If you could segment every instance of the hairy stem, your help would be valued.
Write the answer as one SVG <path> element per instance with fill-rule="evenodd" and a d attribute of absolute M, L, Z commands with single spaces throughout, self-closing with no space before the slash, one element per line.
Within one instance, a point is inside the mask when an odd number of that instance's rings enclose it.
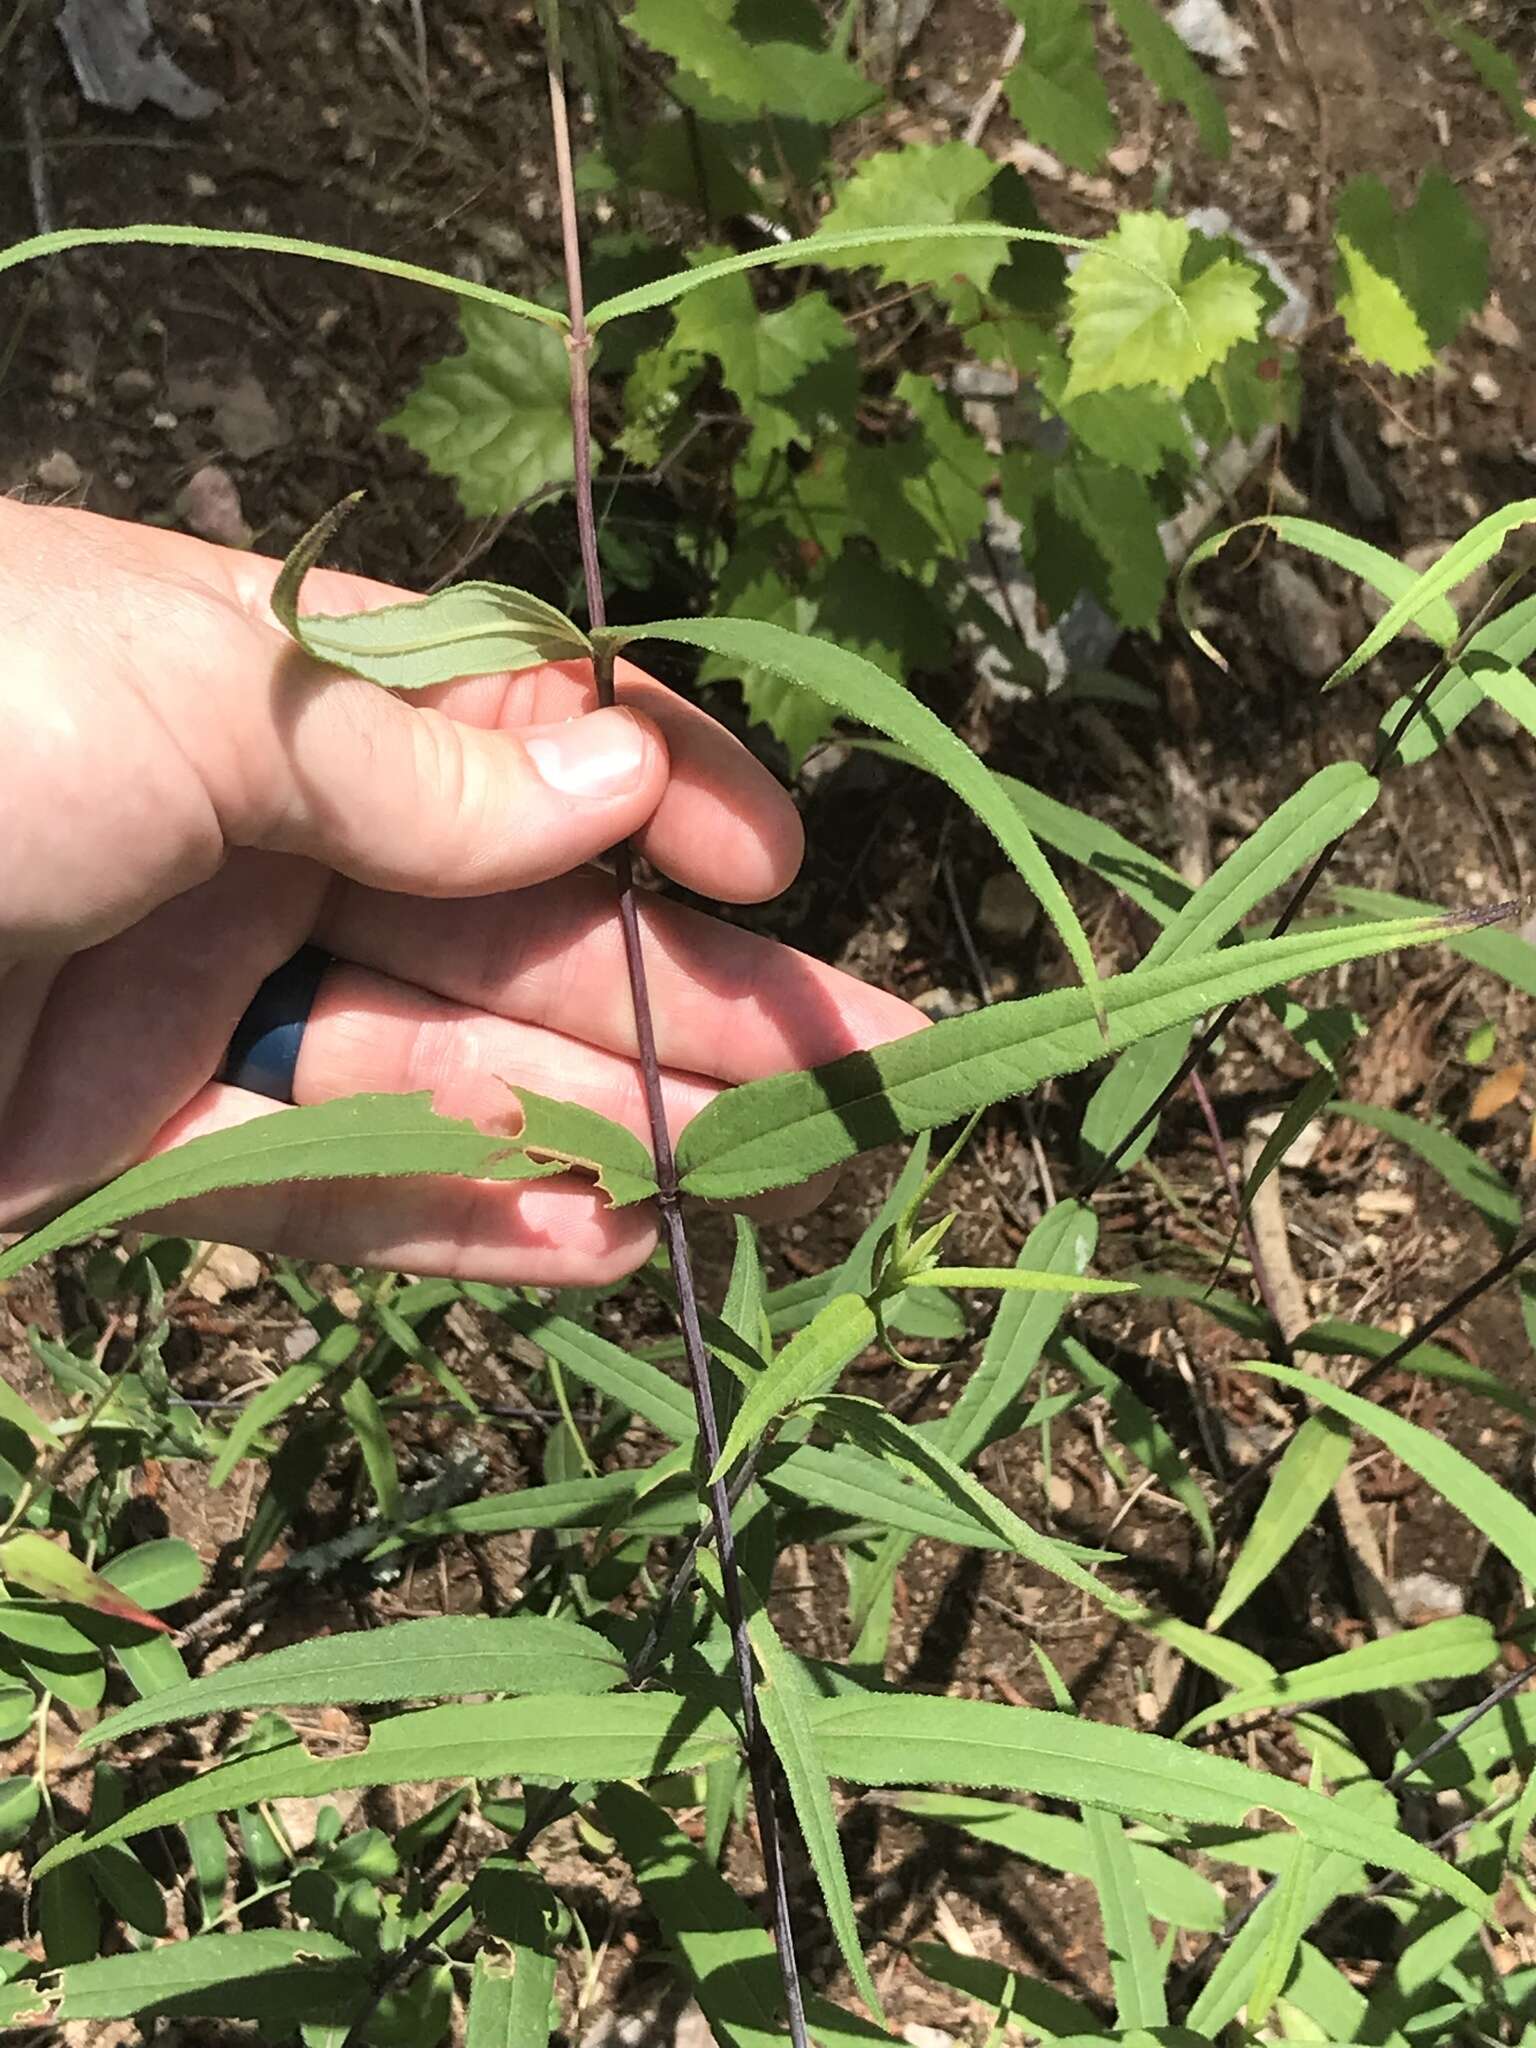
<path fill-rule="evenodd" d="M 658 1207 L 675 1289 L 684 1351 L 697 1413 L 704 1470 L 716 1475 L 722 1448 L 663 1094 L 630 851 L 626 842 L 614 849 L 618 902 L 658 1188 Z M 796 2048 L 809 2048 L 796 1956 L 771 1752 L 756 1709 L 754 1661 L 747 1633 L 726 1480 L 721 1474 L 709 1479 L 708 1496 L 740 1698 L 741 1729 L 753 1794 L 791 2036 Z M 590 626 L 597 633 L 606 623 L 591 475 L 590 335 L 586 319 L 580 240 L 565 89 L 558 49 L 552 46 L 548 74 L 570 318 L 568 337 L 576 515 Z M 600 644 L 593 662 L 598 700 L 604 706 L 615 702 L 613 650 Z"/>

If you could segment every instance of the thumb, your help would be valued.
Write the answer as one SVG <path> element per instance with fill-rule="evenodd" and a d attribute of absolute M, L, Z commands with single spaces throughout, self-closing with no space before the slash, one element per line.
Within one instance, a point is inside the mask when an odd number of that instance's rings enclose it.
<path fill-rule="evenodd" d="M 605 708 L 559 723 L 523 727 L 515 732 L 470 725 L 348 677 L 276 687 L 272 800 L 237 842 L 306 856 L 370 886 L 428 896 L 468 896 L 521 888 L 581 866 L 645 824 L 664 794 L 670 764 L 658 726 L 629 708 Z"/>

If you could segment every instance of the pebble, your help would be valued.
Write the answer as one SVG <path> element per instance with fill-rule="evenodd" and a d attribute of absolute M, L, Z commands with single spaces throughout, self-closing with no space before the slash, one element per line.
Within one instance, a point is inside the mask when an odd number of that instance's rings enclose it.
<path fill-rule="evenodd" d="M 1392 1589 L 1395 1606 L 1400 1614 L 1410 1619 L 1416 1616 L 1449 1617 L 1460 1615 L 1464 1610 L 1464 1597 L 1461 1589 L 1435 1574 L 1427 1571 L 1420 1571 L 1397 1579 Z"/>
<path fill-rule="evenodd" d="M 1416 1199 L 1410 1191 L 1394 1189 L 1366 1190 L 1358 1196 L 1355 1205 L 1355 1216 L 1363 1222 L 1381 1222 L 1410 1218 L 1416 1211 Z"/>
<path fill-rule="evenodd" d="M 137 405 L 147 399 L 155 388 L 155 379 L 149 371 L 139 366 L 128 366 L 116 374 L 111 381 L 112 396 L 120 403 L 126 405 Z"/>
<path fill-rule="evenodd" d="M 1340 615 L 1308 574 L 1276 555 L 1265 566 L 1264 607 L 1271 621 L 1281 654 L 1296 671 L 1312 680 L 1322 680 L 1338 667 L 1344 658 L 1344 637 Z"/>
<path fill-rule="evenodd" d="M 1521 331 L 1503 308 L 1496 296 L 1470 322 L 1474 329 L 1495 346 L 1513 350 L 1521 346 Z"/>
<path fill-rule="evenodd" d="M 901 2038 L 908 2048 L 955 2048 L 955 2037 L 942 2030 L 919 2022 L 910 2022 L 902 2028 Z"/>
<path fill-rule="evenodd" d="M 1016 871 L 1008 869 L 993 874 L 986 879 L 979 894 L 976 916 L 977 926 L 989 936 L 1017 942 L 1027 938 L 1038 921 L 1039 905 L 1028 885 Z"/>
<path fill-rule="evenodd" d="M 1502 388 L 1498 381 L 1487 371 L 1478 371 L 1473 374 L 1470 380 L 1470 387 L 1474 396 L 1484 405 L 1491 406 L 1498 402 L 1502 396 Z"/>
<path fill-rule="evenodd" d="M 260 1285 L 266 1275 L 261 1259 L 247 1249 L 229 1244 L 213 1244 L 202 1259 L 188 1284 L 189 1292 L 199 1299 L 211 1304 L 221 1303 L 230 1293 L 247 1292 Z"/>
<path fill-rule="evenodd" d="M 69 452 L 63 449 L 56 449 L 37 462 L 34 472 L 37 482 L 49 490 L 70 491 L 79 487 L 83 480 L 83 473 L 79 464 Z"/>
<path fill-rule="evenodd" d="M 1294 191 L 1287 197 L 1284 226 L 1287 236 L 1295 237 L 1305 234 L 1311 227 L 1313 219 L 1313 206 L 1307 195 Z"/>

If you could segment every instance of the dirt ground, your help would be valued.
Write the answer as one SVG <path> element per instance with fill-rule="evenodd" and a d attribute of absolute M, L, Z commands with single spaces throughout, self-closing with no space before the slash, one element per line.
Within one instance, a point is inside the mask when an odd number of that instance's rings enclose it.
<path fill-rule="evenodd" d="M 1490 232 L 1495 299 L 1434 375 L 1409 383 L 1351 361 L 1339 323 L 1317 320 L 1306 342 L 1303 424 L 1245 490 L 1242 512 L 1275 503 L 1347 525 L 1396 552 L 1445 539 L 1536 486 L 1536 218 L 1530 204 L 1530 150 L 1410 0 L 1231 0 L 1252 41 L 1244 76 L 1223 81 L 1235 145 L 1226 165 L 1199 154 L 1186 119 L 1156 104 L 1123 56 L 1106 65 L 1124 134 L 1103 175 L 1034 178 L 1050 225 L 1092 231 L 1129 203 L 1218 207 L 1315 300 L 1329 301 L 1332 199 L 1345 179 L 1374 170 L 1402 197 L 1410 167 L 1442 160 Z M 175 58 L 224 105 L 199 123 L 84 105 L 50 27 L 18 32 L 0 110 L 0 239 L 55 226 L 183 219 L 350 243 L 523 289 L 558 267 L 534 10 L 445 0 L 428 9 L 424 65 L 405 0 L 228 0 L 205 9 L 166 0 L 154 10 Z M 255 545 L 278 554 L 341 495 L 368 487 L 343 558 L 414 588 L 455 571 L 484 536 L 401 442 L 376 433 L 453 331 L 439 301 L 423 290 L 291 261 L 167 250 L 108 250 L 0 279 L 0 489 L 138 519 L 195 526 L 209 511 L 188 484 L 211 463 L 227 475 Z M 1232 550 L 1201 582 L 1226 675 L 1170 636 L 1124 643 L 1116 663 L 1155 689 L 1166 711 L 993 703 L 958 676 L 934 681 L 935 699 L 993 763 L 1101 816 L 1189 873 L 1205 871 L 1320 765 L 1365 756 L 1381 708 L 1423 672 L 1423 651 L 1398 646 L 1363 683 L 1321 700 L 1264 603 L 1266 564 Z M 977 927 L 996 850 L 928 781 L 861 759 L 809 779 L 802 793 L 811 851 L 802 880 L 757 923 L 909 996 L 974 1001 L 977 964 L 997 996 L 1049 984 L 1062 970 L 1050 945 Z M 980 1952 L 1100 1997 L 1108 1982 L 1087 1889 L 864 1802 L 851 1807 L 845 1834 L 876 1974 L 898 2022 L 956 2027 L 955 2011 L 904 1959 L 903 1942 L 958 1925 Z M 1181 1705 L 1139 1644 L 1018 1563 L 917 1545 L 903 1569 L 888 1672 L 914 1685 L 1035 1704 L 1048 1698 L 1030 1642 L 1042 1641 L 1089 1716 L 1172 1728 Z M 1292 1250 L 1312 1310 L 1408 1329 L 1479 1271 L 1493 1250 L 1475 1216 L 1395 1147 L 1334 1125 L 1311 1168 L 1282 1176 Z M 1480 1080 L 1527 1057 L 1532 1007 L 1478 970 L 1437 956 L 1340 973 L 1333 991 L 1372 1020 L 1356 1065 L 1356 1099 L 1436 1113 L 1524 1189 L 1535 1102 L 1523 1074 L 1493 1116 L 1469 1120 Z M 1468 907 L 1527 895 L 1536 876 L 1531 741 L 1483 713 L 1424 767 L 1396 779 L 1338 864 L 1337 879 Z M 1272 1438 L 1277 1417 L 1255 1378 L 1224 1373 L 1245 1343 L 1190 1303 L 1143 1301 L 1086 1315 L 1095 1340 L 1202 1465 L 1212 1433 L 1232 1462 L 1213 1476 L 1219 1499 Z M 1049 1475 L 1021 1448 L 992 1454 L 989 1483 L 1065 1535 L 1125 1550 L 1132 1582 L 1198 1618 L 1214 1581 L 1184 1515 L 1153 1488 L 1127 1496 L 1108 1479 L 1087 1419 L 1057 1430 Z M 1169 1111 L 1150 1171 L 1120 1180 L 1101 1203 L 1105 1271 L 1158 1263 L 1209 1280 L 1231 1210 L 1201 1113 L 1189 1099 Z M 997 1111 L 953 1183 L 959 1257 L 1011 1258 L 1040 1203 L 1042 1163 L 1058 1189 L 1071 1186 L 1085 1081 Z M 1505 1619 L 1512 1591 L 1486 1576 L 1482 1543 L 1398 1468 L 1367 1459 L 1357 1476 L 1391 1574 Z M 958 135 L 996 68 L 1012 23 L 995 0 L 940 0 L 902 65 L 903 133 Z M 1336 1545 L 1321 1530 L 1297 1552 L 1264 1605 L 1264 1653 L 1294 1662 L 1356 1639 L 1353 1605 Z M 189 1302 L 178 1344 L 184 1386 L 212 1399 L 281 1353 L 290 1313 L 267 1286 L 215 1310 Z M 1245 1013 L 1217 1073 L 1216 1114 L 1230 1146 L 1300 1078 L 1277 1032 Z M 1383 1391 L 1522 1489 L 1530 1458 L 1503 1415 L 1405 1379 Z M 782 1275 L 820 1269 L 858 1234 L 891 1171 L 883 1159 L 852 1173 L 823 1213 L 786 1233 Z M 1536 1368 L 1509 1290 L 1481 1300 L 1443 1339 L 1529 1390 Z M 238 1509 L 181 1469 L 145 1521 L 189 1536 L 211 1561 L 234 1536 Z M 1135 959 L 1151 934 L 1127 902 L 1075 871 L 1069 880 L 1105 971 Z M 428 1561 L 381 1613 L 470 1608 L 487 1592 L 468 1552 Z M 784 1622 L 804 1648 L 842 1655 L 842 1587 L 785 1576 Z M 69 1321 L 71 1266 L 0 1301 L 0 1340 L 25 1375 L 21 1326 Z M 620 2000 L 653 2000 L 643 1915 L 614 1891 Z M 1536 52 L 1530 0 L 1484 0 L 1477 25 L 1528 69 Z M 1321 615 L 1351 643 L 1364 628 L 1346 578 L 1308 569 Z M 509 1435 L 491 1448 L 497 1489 L 537 1470 L 536 1452 Z M 501 1367 L 472 1322 L 451 1362 L 502 1386 Z M 478 574 L 526 568 L 527 536 L 512 530 L 478 564 Z M 1488 1068 L 1468 1067 L 1467 1038 L 1485 1020 L 1498 1032 Z M 984 139 L 1006 157 L 1021 139 L 1003 104 Z M 887 1367 L 869 1389 L 905 1402 L 915 1383 Z M 563 1854 L 574 1885 L 597 1881 L 572 1835 Z M 969 1346 L 927 1347 L 929 1361 L 963 1369 Z M 289 1626 L 353 1625 L 324 1607 Z M 1241 1261 L 1224 1284 L 1252 1299 Z M 941 1374 L 917 1398 L 947 1399 Z"/>

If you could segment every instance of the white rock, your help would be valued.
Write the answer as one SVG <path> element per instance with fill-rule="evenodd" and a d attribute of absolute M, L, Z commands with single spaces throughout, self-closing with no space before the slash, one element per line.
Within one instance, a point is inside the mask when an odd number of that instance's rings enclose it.
<path fill-rule="evenodd" d="M 35 467 L 34 474 L 38 483 L 49 490 L 68 491 L 78 488 L 83 480 L 83 473 L 79 464 L 69 452 L 60 447 L 39 460 Z"/>
<path fill-rule="evenodd" d="M 1512 350 L 1521 347 L 1521 333 L 1496 296 L 1472 320 L 1473 329 L 1496 346 Z"/>
<path fill-rule="evenodd" d="M 231 1293 L 248 1291 L 260 1285 L 265 1277 L 265 1269 L 261 1260 L 247 1249 L 227 1244 L 215 1244 L 209 1249 L 188 1283 L 190 1293 L 208 1303 L 220 1303 Z"/>
<path fill-rule="evenodd" d="M 1180 0 L 1168 16 L 1168 24 L 1193 53 L 1211 60 L 1224 76 L 1241 78 L 1248 71 L 1246 52 L 1256 47 L 1256 38 L 1248 29 L 1230 17 L 1218 0 Z"/>
<path fill-rule="evenodd" d="M 1502 388 L 1496 379 L 1487 371 L 1478 371 L 1473 374 L 1470 380 L 1470 387 L 1475 397 L 1484 405 L 1491 406 L 1497 403 L 1502 396 Z"/>
<path fill-rule="evenodd" d="M 941 2029 L 911 2021 L 902 2028 L 901 2038 L 908 2048 L 955 2048 L 954 2037 Z"/>
<path fill-rule="evenodd" d="M 1422 1614 L 1441 1616 L 1457 1616 L 1465 1610 L 1463 1590 L 1427 1570 L 1398 1578 L 1393 1587 L 1394 1603 L 1399 1613 L 1406 1617 Z"/>
<path fill-rule="evenodd" d="M 1292 192 L 1287 198 L 1285 216 L 1285 231 L 1288 236 L 1299 236 L 1307 232 L 1311 226 L 1313 218 L 1313 206 L 1309 198 L 1301 192 Z"/>

